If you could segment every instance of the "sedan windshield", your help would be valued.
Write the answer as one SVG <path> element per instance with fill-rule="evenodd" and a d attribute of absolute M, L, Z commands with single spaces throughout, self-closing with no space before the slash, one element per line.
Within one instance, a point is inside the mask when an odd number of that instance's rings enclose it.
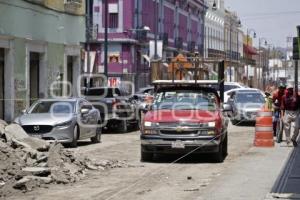
<path fill-rule="evenodd" d="M 263 95 L 259 93 L 249 92 L 251 93 L 237 93 L 236 98 L 236 102 L 241 103 L 264 103 L 265 101 Z"/>
<path fill-rule="evenodd" d="M 75 109 L 75 102 L 65 101 L 42 101 L 40 102 L 39 102 L 34 105 L 33 106 L 29 113 L 52 113 L 63 114 L 74 113 Z"/>
<path fill-rule="evenodd" d="M 217 99 L 214 93 L 209 93 L 190 91 L 173 91 L 171 92 L 163 92 L 159 93 L 156 95 L 154 104 L 153 108 L 156 109 L 162 110 L 166 109 L 181 110 L 207 110 L 212 111 L 217 109 Z"/>

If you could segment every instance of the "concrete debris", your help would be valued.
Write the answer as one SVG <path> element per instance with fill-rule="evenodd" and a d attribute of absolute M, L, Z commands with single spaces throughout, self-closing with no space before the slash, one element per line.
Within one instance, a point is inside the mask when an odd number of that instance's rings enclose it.
<path fill-rule="evenodd" d="M 77 182 L 83 178 L 86 174 L 87 170 L 103 170 L 112 168 L 129 167 L 125 162 L 106 160 L 96 162 L 80 155 L 75 155 L 74 152 L 66 149 L 61 144 L 55 143 L 49 143 L 41 139 L 28 136 L 24 131 L 21 126 L 14 124 L 8 125 L 1 120 L 0 121 L 0 131 L 5 132 L 0 136 L 0 198 L 4 198 L 14 194 L 17 192 L 26 192 L 38 187 L 46 187 L 47 184 L 65 184 Z"/>
<path fill-rule="evenodd" d="M 16 124 L 11 124 L 6 126 L 4 131 L 6 132 L 4 133 L 7 141 L 10 142 L 11 142 L 13 138 L 14 139 L 18 141 L 22 141 L 21 140 L 26 138 L 29 137 L 26 133 L 22 128 L 20 125 Z"/>
<path fill-rule="evenodd" d="M 197 188 L 193 188 L 189 189 L 185 189 L 184 191 L 186 192 L 190 192 L 199 191 L 201 189 Z"/>
<path fill-rule="evenodd" d="M 0 120 L 0 125 L 7 126 L 8 125 L 7 122 L 1 119 Z"/>

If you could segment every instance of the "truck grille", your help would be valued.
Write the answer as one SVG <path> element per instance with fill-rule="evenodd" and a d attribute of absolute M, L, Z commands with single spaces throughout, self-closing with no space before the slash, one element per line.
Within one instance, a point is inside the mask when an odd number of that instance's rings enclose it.
<path fill-rule="evenodd" d="M 53 126 L 47 125 L 25 125 L 21 127 L 25 130 L 26 133 L 31 134 L 42 134 L 51 132 L 53 128 Z"/>
<path fill-rule="evenodd" d="M 192 122 L 162 122 L 164 123 L 159 123 L 159 127 L 162 128 L 168 128 L 180 126 L 184 127 L 193 128 L 198 128 L 205 127 L 205 124 L 196 123 Z"/>
<path fill-rule="evenodd" d="M 160 130 L 161 135 L 162 134 L 171 135 L 194 135 L 198 134 L 198 131 L 196 130 L 192 130 L 188 131 L 188 130 L 183 131 L 169 130 Z"/>

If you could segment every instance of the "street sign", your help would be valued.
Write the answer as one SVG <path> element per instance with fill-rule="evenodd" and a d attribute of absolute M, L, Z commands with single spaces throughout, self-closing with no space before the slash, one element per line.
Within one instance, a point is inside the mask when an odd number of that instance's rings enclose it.
<path fill-rule="evenodd" d="M 299 60 L 300 58 L 300 38 L 298 37 L 294 37 L 293 40 L 293 59 L 295 60 Z"/>

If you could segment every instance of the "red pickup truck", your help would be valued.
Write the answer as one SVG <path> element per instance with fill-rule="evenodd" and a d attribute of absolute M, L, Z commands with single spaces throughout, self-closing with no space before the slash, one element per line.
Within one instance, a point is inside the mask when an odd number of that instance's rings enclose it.
<path fill-rule="evenodd" d="M 155 88 L 155 99 L 153 104 L 143 118 L 141 130 L 141 161 L 151 161 L 154 154 L 169 154 L 212 153 L 216 162 L 222 162 L 227 154 L 227 146 L 228 136 L 227 132 L 228 120 L 224 117 L 223 113 L 232 109 L 227 105 L 221 109 L 220 99 L 218 93 L 215 89 L 208 87 L 203 87 L 194 83 L 188 82 L 186 83 L 182 82 L 179 84 L 157 84 Z"/>

